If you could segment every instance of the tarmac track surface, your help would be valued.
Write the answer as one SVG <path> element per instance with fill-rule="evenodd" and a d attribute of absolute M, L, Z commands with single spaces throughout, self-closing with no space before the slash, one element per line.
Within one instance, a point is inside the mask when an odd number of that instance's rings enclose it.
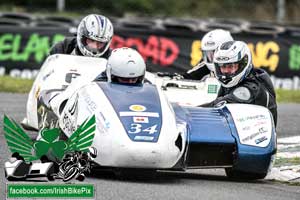
<path fill-rule="evenodd" d="M 87 177 L 84 183 L 92 183 L 95 185 L 96 199 L 162 199 L 166 200 L 171 199 L 182 199 L 186 200 L 193 199 L 228 199 L 232 200 L 245 199 L 245 200 L 260 199 L 280 200 L 285 199 L 300 199 L 300 186 L 293 186 L 288 184 L 266 180 L 262 180 L 249 182 L 235 182 L 227 179 L 223 170 L 217 169 L 218 170 L 190 170 L 186 172 L 159 172 L 155 179 L 137 180 L 120 180 L 111 173 L 107 172 L 103 172 L 95 174 L 91 177 Z M 5 114 L 19 122 L 24 117 L 27 95 L 23 94 L 18 94 L 0 93 L 0 164 L 1 168 L 0 175 L 1 182 L 0 189 L 0 199 L 5 199 L 5 185 L 7 181 L 4 177 L 4 170 L 2 170 L 5 162 L 10 155 L 7 148 L 6 143 L 4 139 L 2 127 L 3 121 L 3 115 Z M 299 121 L 300 117 L 300 104 L 280 104 L 278 110 L 279 115 L 278 120 L 278 125 L 277 129 L 278 137 L 294 136 L 299 135 L 300 125 Z M 37 184 L 47 180 L 36 180 Z M 55 182 L 62 184 L 62 181 L 58 180 Z"/>

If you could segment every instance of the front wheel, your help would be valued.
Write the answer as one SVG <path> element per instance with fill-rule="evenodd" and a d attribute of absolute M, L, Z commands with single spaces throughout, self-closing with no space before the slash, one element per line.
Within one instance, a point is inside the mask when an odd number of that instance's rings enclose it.
<path fill-rule="evenodd" d="M 225 171 L 228 178 L 236 180 L 251 180 L 264 179 L 266 177 L 267 173 L 259 173 L 245 172 L 238 170 L 237 170 L 230 168 L 226 168 Z"/>

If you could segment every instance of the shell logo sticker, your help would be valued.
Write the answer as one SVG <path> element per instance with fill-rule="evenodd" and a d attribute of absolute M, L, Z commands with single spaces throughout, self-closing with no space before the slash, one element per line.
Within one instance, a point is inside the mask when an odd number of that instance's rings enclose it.
<path fill-rule="evenodd" d="M 41 89 L 39 85 L 36 90 L 34 95 L 37 100 L 40 94 L 40 89 Z"/>
<path fill-rule="evenodd" d="M 146 110 L 146 107 L 141 105 L 131 105 L 129 108 L 131 111 L 142 112 Z"/>

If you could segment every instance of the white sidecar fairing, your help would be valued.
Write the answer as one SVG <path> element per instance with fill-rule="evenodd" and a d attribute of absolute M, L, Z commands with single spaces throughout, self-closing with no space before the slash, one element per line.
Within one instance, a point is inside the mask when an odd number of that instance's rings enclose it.
<path fill-rule="evenodd" d="M 37 98 L 39 98 L 41 91 L 47 91 L 52 92 L 52 96 L 59 93 L 63 91 L 71 84 L 72 84 L 74 90 L 78 89 L 80 86 L 90 82 L 93 80 L 105 70 L 106 66 L 107 60 L 102 58 L 96 58 L 80 56 L 67 55 L 59 54 L 49 56 L 42 66 L 39 73 L 34 82 L 28 97 L 26 111 L 26 119 L 27 119 L 24 123 L 30 127 L 38 129 L 37 102 Z"/>
<path fill-rule="evenodd" d="M 220 88 L 220 84 L 217 79 L 213 77 L 209 77 L 202 81 L 196 80 L 183 79 L 179 79 L 167 77 L 160 77 L 153 73 L 147 72 L 145 78 L 153 84 L 157 85 L 161 89 L 162 89 L 165 94 L 170 102 L 174 103 L 178 103 L 179 105 L 186 106 L 198 106 L 203 104 L 208 103 L 216 99 L 218 92 Z"/>
<path fill-rule="evenodd" d="M 80 56 L 58 54 L 49 56 L 42 66 L 38 75 L 35 80 L 28 97 L 26 111 L 26 117 L 23 123 L 26 126 L 38 129 L 37 99 L 41 96 L 41 92 L 46 91 L 51 93 L 48 97 L 56 100 L 52 108 L 57 115 L 57 108 L 65 98 L 67 98 L 74 93 L 77 89 L 93 80 L 106 69 L 107 60 L 102 58 L 97 58 Z M 181 105 L 196 106 L 209 102 L 216 98 L 219 87 L 217 80 L 213 78 L 209 78 L 204 81 L 182 80 L 178 80 L 167 77 L 159 77 L 152 73 L 146 72 L 145 78 L 153 84 L 157 85 L 158 88 L 163 90 L 170 102 L 175 102 Z M 54 98 L 53 97 L 57 94 L 61 94 L 63 90 L 64 95 L 58 95 Z M 64 91 L 68 88 L 67 92 Z"/>
<path fill-rule="evenodd" d="M 182 156 L 185 149 L 187 135 L 186 124 L 185 122 L 176 121 L 174 111 L 166 99 L 161 90 L 154 85 L 150 84 L 145 84 L 141 86 L 129 86 L 104 82 L 94 82 L 83 87 L 74 94 L 69 100 L 59 118 L 59 125 L 66 135 L 70 136 L 77 127 L 85 120 L 95 114 L 96 118 L 96 133 L 92 146 L 96 148 L 99 153 L 95 161 L 102 166 L 137 168 L 153 168 L 157 169 L 168 168 L 172 168 Z"/>
<path fill-rule="evenodd" d="M 93 144 L 99 153 L 95 161 L 100 165 L 111 167 L 164 169 L 176 169 L 218 167 L 224 167 L 228 176 L 243 175 L 254 178 L 263 178 L 267 173 L 276 152 L 276 133 L 271 113 L 267 108 L 255 105 L 239 104 L 222 105 L 216 108 L 203 108 L 194 106 L 213 100 L 216 96 L 219 85 L 215 79 L 207 79 L 203 82 L 184 80 L 176 80 L 168 78 L 160 78 L 148 72 L 145 79 L 155 85 L 145 83 L 143 86 L 128 86 L 102 82 L 92 82 L 99 74 L 105 70 L 106 59 L 64 55 L 54 55 L 49 57 L 42 67 L 29 95 L 27 106 L 27 116 L 29 125 L 38 128 L 37 115 L 37 98 L 44 90 L 60 93 L 50 101 L 52 111 L 57 115 L 60 127 L 68 137 L 73 133 L 82 122 L 93 115 L 96 115 L 96 132 Z M 67 87 L 63 92 L 60 91 Z"/>
<path fill-rule="evenodd" d="M 266 108 L 261 106 L 245 104 L 224 104 L 219 107 L 213 108 L 189 107 L 182 107 L 173 105 L 177 117 L 188 122 L 189 129 L 188 136 L 188 148 L 185 163 L 187 168 L 227 168 L 226 172 L 231 171 L 240 175 L 242 174 L 256 178 L 263 178 L 267 173 L 276 153 L 276 132 L 271 112 Z"/>

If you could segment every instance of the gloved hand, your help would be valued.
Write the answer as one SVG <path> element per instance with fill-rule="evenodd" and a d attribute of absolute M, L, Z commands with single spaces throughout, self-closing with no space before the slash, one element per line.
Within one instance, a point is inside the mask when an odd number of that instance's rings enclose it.
<path fill-rule="evenodd" d="M 50 105 L 49 103 L 51 96 L 47 90 L 42 90 L 39 95 L 38 98 L 38 105 L 42 105 L 47 108 L 50 109 Z"/>
<path fill-rule="evenodd" d="M 172 77 L 170 72 L 157 72 L 157 76 L 162 77 L 168 76 L 166 77 Z"/>
<path fill-rule="evenodd" d="M 53 109 L 50 102 L 58 95 L 59 95 L 61 91 L 59 90 L 42 90 L 39 95 L 38 98 L 37 103 L 38 101 L 38 106 L 43 106 L 49 110 L 53 110 Z"/>
<path fill-rule="evenodd" d="M 157 76 L 162 77 L 169 77 L 173 79 L 180 80 L 178 79 L 183 79 L 184 78 L 181 74 L 177 73 L 167 72 L 157 72 Z"/>
<path fill-rule="evenodd" d="M 180 80 L 180 79 L 184 79 L 184 78 L 181 74 L 177 73 L 174 73 L 173 75 L 173 79 Z"/>

